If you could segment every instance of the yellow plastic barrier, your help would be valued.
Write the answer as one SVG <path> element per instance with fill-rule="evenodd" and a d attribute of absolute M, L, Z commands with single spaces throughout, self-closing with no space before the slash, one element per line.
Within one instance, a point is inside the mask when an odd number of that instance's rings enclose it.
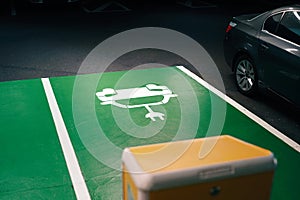
<path fill-rule="evenodd" d="M 123 164 L 123 200 L 164 200 L 168 199 L 177 200 L 193 200 L 224 199 L 228 200 L 237 199 L 244 199 L 254 200 L 270 199 L 271 188 L 274 171 L 276 164 L 276 160 L 271 152 L 267 150 L 240 140 L 230 136 L 221 136 L 181 141 L 127 148 L 123 152 L 122 160 Z M 214 147 L 204 156 L 200 156 L 200 152 L 209 145 Z"/>

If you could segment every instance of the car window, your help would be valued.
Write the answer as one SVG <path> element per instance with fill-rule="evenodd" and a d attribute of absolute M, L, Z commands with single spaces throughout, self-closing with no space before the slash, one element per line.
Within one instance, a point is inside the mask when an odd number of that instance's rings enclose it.
<path fill-rule="evenodd" d="M 269 11 L 266 11 L 266 12 L 258 14 L 254 14 L 252 18 L 247 21 L 250 21 L 254 20 L 258 18 L 259 18 L 267 13 Z"/>
<path fill-rule="evenodd" d="M 283 38 L 299 45 L 300 45 L 300 12 L 292 11 L 288 12 L 286 12 L 283 17 L 278 28 L 277 35 Z"/>
<path fill-rule="evenodd" d="M 282 15 L 282 13 L 277 14 L 273 15 L 266 20 L 264 26 L 264 30 L 268 31 L 270 33 L 275 34 L 276 32 L 277 27 Z"/>

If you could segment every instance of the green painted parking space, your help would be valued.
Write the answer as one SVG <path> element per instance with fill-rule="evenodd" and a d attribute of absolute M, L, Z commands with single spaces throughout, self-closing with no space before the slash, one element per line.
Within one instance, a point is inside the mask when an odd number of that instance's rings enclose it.
<path fill-rule="evenodd" d="M 0 178 L 0 199 L 75 199 L 74 193 L 59 142 L 45 95 L 43 87 L 39 79 L 34 80 L 5 82 L 0 83 Z"/>
<path fill-rule="evenodd" d="M 121 150 L 126 147 L 177 140 L 195 138 L 216 135 L 220 133 L 228 134 L 271 150 L 278 160 L 278 166 L 275 174 L 272 195 L 273 200 L 298 198 L 297 185 L 300 175 L 298 168 L 300 164 L 300 156 L 298 152 L 279 139 L 259 124 L 213 93 L 176 67 L 165 68 L 116 72 L 100 74 L 84 75 L 76 77 L 66 77 L 52 78 L 51 83 L 75 150 L 92 199 L 121 199 L 121 173 L 118 169 L 120 166 Z M 156 86 L 167 86 L 166 93 L 177 94 L 170 98 L 167 102 L 160 105 L 152 105 L 156 102 L 163 101 L 163 95 L 151 96 L 146 92 L 142 95 L 135 91 L 136 98 L 126 99 L 125 93 L 129 93 L 129 89 L 140 88 L 146 89 L 148 84 L 152 84 Z M 155 121 L 145 116 L 153 111 L 164 114 L 164 119 L 155 116 Z M 115 97 L 121 105 L 111 101 L 116 94 L 124 94 Z M 150 109 L 146 108 L 145 104 L 149 105 Z"/>
<path fill-rule="evenodd" d="M 285 138 L 285 142 L 279 139 L 280 133 L 241 107 L 230 99 L 208 87 L 201 79 L 179 67 L 167 67 L 139 70 L 135 70 L 50 78 L 50 82 L 60 111 L 74 150 L 91 199 L 121 199 L 122 194 L 121 175 L 121 153 L 125 147 L 179 140 L 212 136 L 222 134 L 228 134 L 268 149 L 274 153 L 278 161 L 272 189 L 272 200 L 289 199 L 298 199 L 297 183 L 300 178 L 300 161 L 299 146 Z M 1 119 L 0 150 L 0 199 L 65 199 L 76 199 L 74 190 L 76 181 L 71 181 L 64 156 L 50 110 L 41 79 L 7 82 L 0 83 L 0 115 Z"/>

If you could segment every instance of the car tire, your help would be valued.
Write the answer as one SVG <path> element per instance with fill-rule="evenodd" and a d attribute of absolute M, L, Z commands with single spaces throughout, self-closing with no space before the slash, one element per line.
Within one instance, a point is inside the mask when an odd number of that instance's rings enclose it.
<path fill-rule="evenodd" d="M 243 56 L 239 57 L 235 63 L 234 70 L 234 72 L 235 82 L 239 91 L 243 94 L 248 96 L 252 96 L 256 94 L 257 90 L 258 81 L 257 80 L 257 73 L 256 68 L 252 59 L 247 56 Z"/>

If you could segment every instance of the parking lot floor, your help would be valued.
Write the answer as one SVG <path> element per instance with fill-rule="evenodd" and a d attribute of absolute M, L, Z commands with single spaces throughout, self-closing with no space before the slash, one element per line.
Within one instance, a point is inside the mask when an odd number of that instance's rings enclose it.
<path fill-rule="evenodd" d="M 267 149 L 273 152 L 278 162 L 273 181 L 271 199 L 275 200 L 284 199 L 297 199 L 299 195 L 298 190 L 298 182 L 300 175 L 299 167 L 300 163 L 299 145 L 229 98 L 183 67 L 166 67 L 104 73 L 2 82 L 0 84 L 0 183 L 0 199 L 121 199 L 122 195 L 121 170 L 121 157 L 122 151 L 125 147 L 213 136 L 227 134 Z M 114 94 L 118 96 L 118 101 L 113 98 Z"/>

